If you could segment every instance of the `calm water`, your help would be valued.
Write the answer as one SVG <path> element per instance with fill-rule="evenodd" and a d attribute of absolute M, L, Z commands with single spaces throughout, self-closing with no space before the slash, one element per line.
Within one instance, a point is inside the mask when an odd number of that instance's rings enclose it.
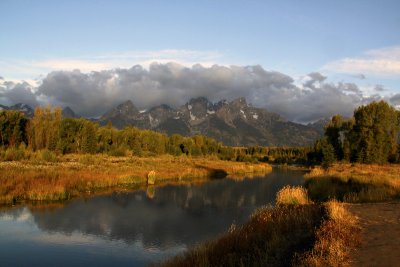
<path fill-rule="evenodd" d="M 21 207 L 0 211 L 0 266 L 141 266 L 167 258 L 183 251 L 187 248 L 205 240 L 210 239 L 227 230 L 231 224 L 244 223 L 255 209 L 269 203 L 273 204 L 276 192 L 286 184 L 297 185 L 303 183 L 302 172 L 273 169 L 274 171 L 265 177 L 254 178 L 237 181 L 228 179 L 212 181 L 198 185 L 174 185 L 152 188 L 147 191 L 140 191 L 100 196 L 87 199 L 77 199 L 62 205 L 55 205 L 43 208 Z"/>

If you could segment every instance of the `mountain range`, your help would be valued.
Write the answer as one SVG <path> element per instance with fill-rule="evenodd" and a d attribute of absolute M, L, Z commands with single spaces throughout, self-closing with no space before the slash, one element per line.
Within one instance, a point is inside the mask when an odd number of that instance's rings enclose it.
<path fill-rule="evenodd" d="M 214 103 L 203 97 L 193 99 L 176 109 L 164 104 L 145 110 L 138 110 L 130 99 L 105 113 L 100 118 L 95 120 L 101 125 L 105 125 L 111 122 L 114 127 L 121 129 L 127 126 L 134 126 L 143 129 L 148 129 L 169 134 L 180 134 L 186 136 L 201 134 L 212 138 L 231 146 L 251 146 L 255 145 L 266 146 L 302 146 L 311 144 L 320 137 L 324 121 L 306 125 L 290 122 L 278 114 L 270 112 L 265 109 L 254 107 L 246 102 L 246 98 L 239 98 L 229 102 L 224 100 Z M 11 107 L 0 106 L 0 109 L 14 109 L 22 111 L 30 118 L 33 114 L 33 109 L 26 105 L 18 104 Z M 78 117 L 71 108 L 67 107 L 63 109 L 63 117 L 74 118 Z"/>

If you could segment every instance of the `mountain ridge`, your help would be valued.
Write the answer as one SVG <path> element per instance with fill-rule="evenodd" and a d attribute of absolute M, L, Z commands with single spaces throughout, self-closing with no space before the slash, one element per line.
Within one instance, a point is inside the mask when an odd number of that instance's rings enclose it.
<path fill-rule="evenodd" d="M 231 101 L 222 100 L 215 103 L 210 102 L 206 97 L 199 97 L 190 99 L 186 104 L 180 106 L 175 109 L 167 105 L 161 105 L 139 112 L 135 107 L 135 112 L 129 116 L 121 116 L 121 113 L 112 112 L 115 108 L 104 114 L 98 121 L 101 125 L 105 125 L 110 122 L 117 128 L 122 128 L 129 125 L 144 129 L 149 129 L 170 134 L 193 135 L 200 134 L 208 136 L 222 142 L 227 145 L 236 146 L 248 146 L 252 145 L 273 146 L 301 146 L 310 145 L 322 135 L 312 127 L 288 121 L 280 115 L 261 108 L 257 108 L 248 104 L 245 98 L 238 98 Z M 117 106 L 119 110 L 128 109 L 123 105 L 131 106 L 132 102 L 127 101 Z"/>
<path fill-rule="evenodd" d="M 132 126 L 144 129 L 148 129 L 168 134 L 180 134 L 186 136 L 191 136 L 199 134 L 213 138 L 227 145 L 234 146 L 303 146 L 310 145 L 322 135 L 319 125 L 304 125 L 289 121 L 280 115 L 261 108 L 257 108 L 248 103 L 244 97 L 238 98 L 231 101 L 221 100 L 214 103 L 203 97 L 191 98 L 187 103 L 176 108 L 163 104 L 144 110 L 138 110 L 130 99 L 105 112 L 99 119 L 90 119 L 104 126 L 111 122 L 114 127 L 121 129 L 127 126 Z M 0 109 L 12 109 L 30 112 L 24 113 L 29 117 L 33 117 L 33 109 L 23 104 L 18 104 L 11 107 L 1 106 Z M 80 118 L 70 107 L 65 107 L 62 114 L 64 118 Z"/>

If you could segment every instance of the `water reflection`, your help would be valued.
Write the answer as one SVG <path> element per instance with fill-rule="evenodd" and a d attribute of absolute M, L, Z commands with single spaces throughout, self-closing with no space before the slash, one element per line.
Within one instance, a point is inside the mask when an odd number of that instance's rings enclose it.
<path fill-rule="evenodd" d="M 158 251 L 161 258 L 180 251 L 186 247 L 211 238 L 223 232 L 233 223 L 243 223 L 254 209 L 268 203 L 273 203 L 277 191 L 286 184 L 298 185 L 302 183 L 302 172 L 282 170 L 275 170 L 266 178 L 255 178 L 238 181 L 226 179 L 214 181 L 199 185 L 184 185 L 178 186 L 170 185 L 162 187 L 150 187 L 145 191 L 141 191 L 126 193 L 116 193 L 106 196 L 99 196 L 87 199 L 77 199 L 60 207 L 36 208 L 17 208 L 3 213 L 0 221 L 9 218 L 16 220 L 25 217 L 46 235 L 56 235 L 73 236 L 77 234 L 94 236 L 101 239 L 116 242 L 121 242 L 133 247 L 142 247 L 142 250 L 131 250 L 136 253 L 135 258 L 141 260 L 136 262 L 141 264 L 151 261 L 145 254 L 152 250 Z M 161 255 L 164 250 L 166 255 Z"/>

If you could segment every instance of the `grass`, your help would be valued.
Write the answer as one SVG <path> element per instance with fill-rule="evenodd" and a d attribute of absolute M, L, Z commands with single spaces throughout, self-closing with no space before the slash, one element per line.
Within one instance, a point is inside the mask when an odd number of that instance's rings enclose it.
<path fill-rule="evenodd" d="M 310 197 L 316 201 L 327 201 L 333 199 L 354 203 L 363 202 L 377 202 L 400 198 L 400 165 L 396 164 L 384 165 L 345 164 L 344 164 L 335 164 L 327 170 L 316 168 L 306 175 L 306 184 Z"/>
<path fill-rule="evenodd" d="M 306 189 L 302 187 L 296 187 L 286 186 L 278 192 L 276 198 L 276 204 L 279 205 L 301 205 L 310 204 L 311 202 L 308 197 Z"/>
<path fill-rule="evenodd" d="M 358 234 L 357 221 L 353 215 L 349 213 L 341 203 L 334 201 L 323 204 L 314 204 L 309 201 L 304 188 L 284 187 L 277 195 L 278 203 L 277 207 L 265 207 L 256 211 L 246 224 L 239 226 L 232 226 L 229 231 L 215 240 L 202 244 L 159 265 L 162 266 L 275 266 L 347 266 L 350 262 L 350 255 L 353 249 L 358 243 Z M 292 200 L 297 198 L 302 199 L 294 204 Z"/>
<path fill-rule="evenodd" d="M 215 240 L 199 246 L 162 264 L 161 266 L 269 266 L 289 266 L 296 253 L 301 253 L 311 248 L 314 240 L 314 229 L 319 226 L 320 220 L 323 213 L 322 209 L 316 205 L 284 205 L 274 208 L 270 208 L 266 207 L 255 212 L 247 223 L 241 226 L 231 227 L 229 232 Z"/>
<path fill-rule="evenodd" d="M 39 152 L 29 160 L 11 161 L 0 162 L 0 203 L 15 203 L 28 200 L 39 201 L 54 201 L 68 199 L 81 194 L 118 186 L 137 186 L 146 184 L 148 174 L 154 171 L 156 183 L 171 180 L 188 180 L 201 177 L 214 178 L 215 174 L 234 175 L 248 175 L 258 173 L 265 173 L 273 170 L 269 164 L 257 164 L 223 161 L 213 158 L 199 158 L 163 156 L 148 158 L 126 157 L 114 157 L 106 155 L 76 155 L 70 154 L 63 156 L 57 156 L 46 152 Z"/>
<path fill-rule="evenodd" d="M 347 211 L 342 203 L 335 201 L 329 201 L 324 204 L 327 216 L 327 219 L 323 221 L 319 229 L 317 229 L 315 234 L 316 240 L 312 250 L 299 255 L 295 259 L 293 265 L 300 266 L 313 266 L 317 267 L 322 266 L 350 266 L 351 261 L 350 257 L 352 252 L 360 243 L 360 230 L 358 226 L 356 217 Z"/>

